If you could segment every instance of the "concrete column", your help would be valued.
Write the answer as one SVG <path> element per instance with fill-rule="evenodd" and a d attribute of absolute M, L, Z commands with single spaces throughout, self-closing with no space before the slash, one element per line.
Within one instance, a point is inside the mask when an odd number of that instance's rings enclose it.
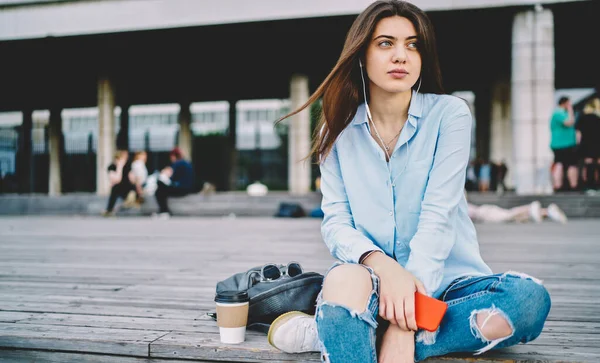
<path fill-rule="evenodd" d="M 33 190 L 33 161 L 32 138 L 32 132 L 33 122 L 31 109 L 22 110 L 21 140 L 22 144 L 20 148 L 20 160 L 17 166 L 19 168 L 20 188 L 20 193 L 31 193 Z"/>
<path fill-rule="evenodd" d="M 552 159 L 552 154 L 549 145 L 550 140 L 549 121 L 554 103 L 554 70 L 553 15 L 550 10 L 537 7 L 536 10 L 527 11 L 516 14 L 513 22 L 511 100 L 511 113 L 513 125 L 513 152 L 515 160 L 514 169 L 515 173 L 516 189 L 518 194 L 543 194 L 552 192 L 550 177 L 550 170 Z"/>
<path fill-rule="evenodd" d="M 289 166 L 288 179 L 289 191 L 293 194 L 306 194 L 310 192 L 311 178 L 311 174 L 310 159 L 302 160 L 310 154 L 311 140 L 310 119 L 309 108 L 291 117 L 289 121 L 289 158 L 288 162 Z M 291 107 L 292 111 L 302 106 L 309 99 L 309 94 L 308 77 L 301 75 L 294 75 L 291 79 L 290 91 Z"/>
<path fill-rule="evenodd" d="M 508 168 L 508 173 L 505 179 L 507 187 L 512 188 L 514 183 L 511 179 L 513 174 L 512 169 L 514 165 L 513 155 L 512 124 L 510 118 L 510 82 L 507 80 L 502 80 L 495 83 L 492 88 L 491 107 L 491 126 L 490 157 L 491 160 L 498 163 L 504 161 Z"/>
<path fill-rule="evenodd" d="M 122 150 L 129 150 L 129 105 L 127 104 L 120 105 L 121 109 L 120 118 L 120 126 L 119 131 L 117 137 L 117 149 Z"/>
<path fill-rule="evenodd" d="M 228 115 L 229 128 L 228 126 L 229 132 L 228 136 L 229 142 L 230 162 L 229 177 L 229 190 L 237 190 L 237 165 L 238 161 L 237 140 L 237 117 L 236 100 L 229 100 L 229 117 Z"/>
<path fill-rule="evenodd" d="M 185 157 L 191 160 L 192 156 L 192 142 L 191 121 L 190 102 L 181 102 L 180 105 L 180 111 L 178 117 L 179 128 L 178 137 L 178 146 L 182 151 Z"/>
<path fill-rule="evenodd" d="M 114 119 L 115 97 L 113 84 L 109 78 L 101 77 L 98 82 L 98 130 L 97 161 L 96 174 L 97 186 L 96 190 L 98 195 L 108 195 L 110 192 L 110 185 L 108 179 L 107 169 L 113 159 L 115 151 L 115 123 Z"/>
<path fill-rule="evenodd" d="M 61 152 L 62 126 L 61 109 L 55 108 L 50 110 L 49 123 L 48 127 L 49 139 L 49 196 L 56 196 L 62 194 L 61 165 Z"/>

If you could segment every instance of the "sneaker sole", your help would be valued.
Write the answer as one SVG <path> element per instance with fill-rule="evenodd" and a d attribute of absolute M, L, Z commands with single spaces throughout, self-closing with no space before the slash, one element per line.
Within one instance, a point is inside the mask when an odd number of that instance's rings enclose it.
<path fill-rule="evenodd" d="M 272 346 L 278 349 L 272 342 L 272 337 L 274 333 L 280 326 L 284 324 L 292 318 L 298 316 L 306 316 L 311 317 L 311 315 L 298 311 L 290 311 L 292 312 L 285 313 L 281 315 L 274 320 L 270 326 L 268 333 L 268 343 Z"/>

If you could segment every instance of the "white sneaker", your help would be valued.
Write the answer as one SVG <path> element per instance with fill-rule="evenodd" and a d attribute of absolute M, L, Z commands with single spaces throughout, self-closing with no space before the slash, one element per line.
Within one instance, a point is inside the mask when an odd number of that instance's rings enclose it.
<path fill-rule="evenodd" d="M 171 179 L 166 175 L 162 173 L 160 173 L 158 177 L 158 180 L 162 182 L 163 182 L 163 184 L 167 185 L 167 186 L 171 184 Z"/>
<path fill-rule="evenodd" d="M 288 353 L 319 352 L 318 341 L 318 336 L 315 317 L 299 311 L 293 311 L 282 315 L 275 319 L 271 325 L 268 334 L 268 342 L 274 347 L 284 352 Z"/>
<path fill-rule="evenodd" d="M 554 203 L 553 203 L 549 205 L 547 209 L 548 217 L 552 220 L 559 223 L 566 224 L 568 220 L 568 219 L 565 213 Z"/>
<path fill-rule="evenodd" d="M 537 223 L 541 223 L 543 218 L 542 217 L 541 208 L 541 204 L 539 201 L 535 201 L 530 204 L 530 215 L 533 220 Z"/>
<path fill-rule="evenodd" d="M 155 212 L 151 214 L 151 218 L 154 219 L 160 219 L 164 220 L 172 218 L 171 217 L 170 213 L 166 212 L 160 213 L 158 213 Z"/>

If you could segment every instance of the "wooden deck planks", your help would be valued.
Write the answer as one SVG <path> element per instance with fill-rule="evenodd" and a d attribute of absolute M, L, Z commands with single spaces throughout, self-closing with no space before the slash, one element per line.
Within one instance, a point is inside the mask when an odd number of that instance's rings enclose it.
<path fill-rule="evenodd" d="M 325 272 L 333 260 L 320 240 L 318 220 L 187 218 L 158 221 L 131 218 L 114 220 L 54 218 L 2 218 L 0 222 L 0 348 L 0 363 L 5 356 L 17 362 L 21 352 L 24 360 L 39 355 L 41 361 L 111 361 L 127 363 L 144 362 L 143 358 L 262 362 L 267 361 L 319 361 L 318 354 L 285 355 L 269 347 L 263 334 L 250 332 L 246 343 L 239 346 L 225 346 L 219 343 L 216 325 L 203 315 L 213 308 L 214 283 L 233 273 L 268 262 L 300 261 L 307 270 Z M 482 363 L 499 359 L 523 362 L 600 362 L 600 309 L 597 304 L 600 293 L 600 221 L 588 220 L 560 226 L 547 223 L 540 225 L 478 225 L 482 254 L 494 271 L 518 270 L 543 279 L 553 298 L 553 306 L 543 334 L 532 343 L 490 353 L 476 360 Z M 444 357 L 429 362 L 464 362 L 460 357 Z M 63 353 L 40 352 L 38 350 L 57 350 Z M 104 356 L 108 360 L 93 360 Z"/>

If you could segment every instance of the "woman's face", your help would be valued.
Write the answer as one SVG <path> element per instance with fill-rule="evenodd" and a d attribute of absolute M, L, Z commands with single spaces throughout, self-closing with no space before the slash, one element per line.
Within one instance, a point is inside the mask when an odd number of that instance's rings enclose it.
<path fill-rule="evenodd" d="M 421 69 L 421 57 L 417 45 L 417 33 L 412 23 L 406 18 L 398 16 L 383 18 L 376 26 L 366 52 L 366 70 L 371 83 L 371 87 L 375 86 L 389 93 L 397 93 L 409 91 L 419 78 Z"/>

